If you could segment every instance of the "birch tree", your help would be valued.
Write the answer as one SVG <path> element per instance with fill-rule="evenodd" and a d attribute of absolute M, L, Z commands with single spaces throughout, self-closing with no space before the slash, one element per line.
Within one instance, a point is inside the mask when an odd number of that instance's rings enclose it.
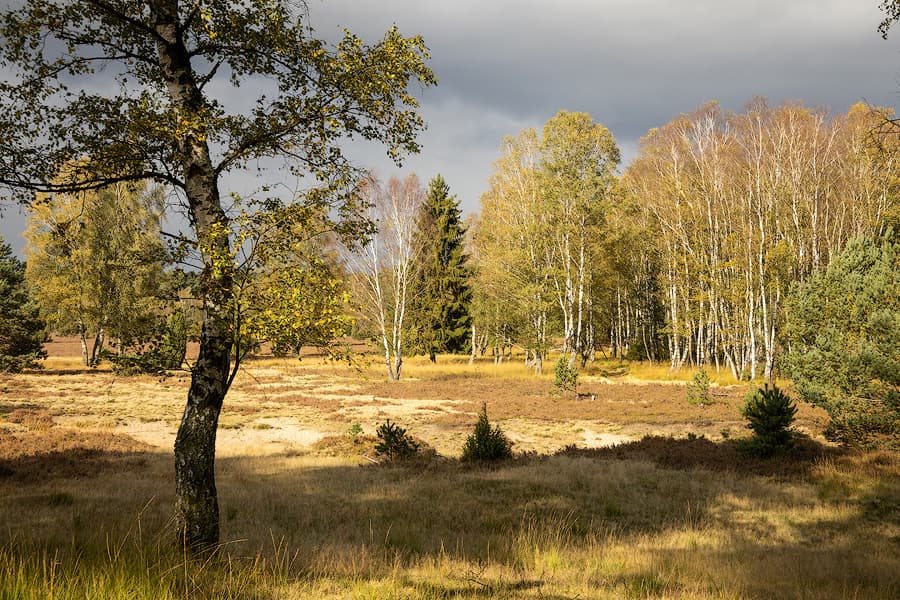
<path fill-rule="evenodd" d="M 597 253 L 602 235 L 609 193 L 619 159 L 619 151 L 614 138 L 607 128 L 593 121 L 589 114 L 561 111 L 544 125 L 540 143 L 541 191 L 555 244 L 553 272 L 553 285 L 563 324 L 563 350 L 570 354 L 570 363 L 580 356 L 583 364 L 592 354 L 594 345 L 588 342 L 593 324 L 592 268 L 602 260 Z"/>
<path fill-rule="evenodd" d="M 548 349 L 551 332 L 550 322 L 553 298 L 553 276 L 551 269 L 556 250 L 540 187 L 540 159 L 537 132 L 531 128 L 514 137 L 507 137 L 503 142 L 501 158 L 495 163 L 488 191 L 483 195 L 477 235 L 474 242 L 479 259 L 474 292 L 478 326 L 489 332 L 497 360 L 506 359 L 506 351 L 516 342 L 525 349 L 527 362 L 536 372 L 540 372 Z"/>
<path fill-rule="evenodd" d="M 161 285 L 166 254 L 160 235 L 160 221 L 163 201 L 160 189 L 137 183 L 120 182 L 100 189 L 42 198 L 30 207 L 25 235 L 27 264 L 26 277 L 34 289 L 35 297 L 51 328 L 58 334 L 79 336 L 84 366 L 95 366 L 99 363 L 104 344 L 109 339 L 115 340 L 118 349 L 147 336 L 157 320 L 160 300 L 157 296 Z"/>
<path fill-rule="evenodd" d="M 671 366 L 675 370 L 685 364 L 727 366 L 736 377 L 772 379 L 783 343 L 784 301 L 791 283 L 804 280 L 812 273 L 823 269 L 851 237 L 880 228 L 892 206 L 896 206 L 896 141 L 878 133 L 877 123 L 885 111 L 856 105 L 845 116 L 829 119 L 825 112 L 790 103 L 773 109 L 762 99 L 755 99 L 743 113 L 728 113 L 712 103 L 650 132 L 642 143 L 641 154 L 625 175 L 625 186 L 639 198 L 655 230 L 661 262 Z"/>
<path fill-rule="evenodd" d="M 34 192 L 76 193 L 115 183 L 151 179 L 173 189 L 189 222 L 200 257 L 203 318 L 199 352 L 175 444 L 175 502 L 177 529 L 189 549 L 211 549 L 219 540 L 219 514 L 214 472 L 216 427 L 236 362 L 232 360 L 233 330 L 232 325 L 234 253 L 229 218 L 220 196 L 220 179 L 228 171 L 267 164 L 267 159 L 287 159 L 297 175 L 319 184 L 316 201 L 329 203 L 338 217 L 353 216 L 344 206 L 358 175 L 340 149 L 349 135 L 380 142 L 394 160 L 417 150 L 416 135 L 424 125 L 416 110 L 415 85 L 428 86 L 437 82 L 425 63 L 428 56 L 422 37 L 405 37 L 394 27 L 373 45 L 348 32 L 333 46 L 317 38 L 305 21 L 306 7 L 302 1 L 285 0 L 182 2 L 178 0 L 33 0 L 4 8 L 0 14 L 0 64 L 7 76 L 0 84 L 0 139 L 4 140 L 4 160 L 0 162 L 0 185 L 19 202 L 32 203 Z M 72 168 L 63 179 L 56 178 L 59 167 L 85 158 L 84 167 Z"/>
<path fill-rule="evenodd" d="M 426 194 L 416 176 L 412 174 L 403 179 L 391 178 L 385 186 L 373 177 L 366 179 L 359 192 L 370 206 L 369 218 L 375 225 L 375 231 L 362 242 L 345 248 L 345 254 L 349 275 L 353 279 L 358 302 L 366 316 L 375 323 L 383 353 L 388 380 L 399 381 L 402 371 L 406 320 L 412 294 L 411 284 L 420 249 L 416 244 L 418 217 Z"/>

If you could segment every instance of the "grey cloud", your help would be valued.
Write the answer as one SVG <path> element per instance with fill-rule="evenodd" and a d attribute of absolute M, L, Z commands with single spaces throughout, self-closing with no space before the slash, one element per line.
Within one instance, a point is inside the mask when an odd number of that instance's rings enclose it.
<path fill-rule="evenodd" d="M 422 34 L 431 50 L 440 85 L 423 96 L 423 110 L 433 129 L 422 137 L 424 151 L 409 164 L 445 164 L 444 170 L 456 170 L 464 179 L 455 183 L 469 200 L 482 192 L 501 138 L 527 126 L 538 126 L 560 109 L 588 111 L 618 137 L 626 161 L 635 156 L 638 139 L 650 129 L 713 99 L 736 111 L 755 95 L 767 95 L 773 104 L 794 99 L 840 112 L 859 100 L 892 107 L 896 100 L 897 40 L 883 41 L 874 30 L 881 18 L 876 0 L 762 0 L 757 2 L 710 0 L 521 1 L 511 0 L 439 2 L 334 0 L 310 3 L 311 21 L 320 33 L 338 31 L 339 24 L 373 40 L 394 22 L 406 34 Z M 456 138 L 465 133 L 469 143 L 461 147 Z M 473 122 L 485 128 L 481 133 L 470 132 Z M 488 157 L 487 164 L 474 164 L 475 157 Z M 449 129 L 457 136 L 433 133 Z M 471 211 L 478 203 L 466 204 Z"/>
<path fill-rule="evenodd" d="M 318 35 L 337 41 L 344 26 L 368 40 L 378 39 L 394 22 L 405 35 L 422 34 L 432 54 L 431 64 L 441 83 L 421 94 L 422 111 L 430 127 L 422 136 L 423 153 L 405 160 L 404 172 L 416 171 L 424 180 L 441 171 L 468 211 L 476 210 L 503 136 L 528 127 L 539 127 L 560 109 L 586 111 L 613 131 L 621 145 L 625 163 L 636 155 L 638 139 L 649 130 L 712 99 L 736 111 L 755 95 L 766 95 L 774 104 L 791 99 L 841 112 L 858 100 L 889 106 L 897 105 L 900 28 L 885 42 L 875 30 L 882 17 L 876 0 L 490 0 L 443 2 L 423 0 L 308 0 L 310 21 Z M 385 177 L 397 172 L 382 149 L 356 141 L 346 147 L 356 163 L 375 166 Z M 19 234 L 9 235 L 5 215 L 0 226 L 8 239 Z M 279 171 L 271 171 L 270 178 L 283 177 Z"/>

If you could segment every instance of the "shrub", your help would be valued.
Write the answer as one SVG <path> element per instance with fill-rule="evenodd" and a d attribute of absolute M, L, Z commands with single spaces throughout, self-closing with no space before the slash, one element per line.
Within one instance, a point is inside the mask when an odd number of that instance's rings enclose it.
<path fill-rule="evenodd" d="M 900 223 L 894 223 L 880 237 L 855 239 L 830 263 L 826 270 L 793 287 L 787 299 L 786 324 L 789 351 L 783 365 L 794 382 L 801 398 L 826 410 L 832 420 L 825 433 L 830 439 L 852 445 L 900 447 L 900 286 Z"/>
<path fill-rule="evenodd" d="M 363 433 L 362 426 L 358 422 L 354 422 L 348 429 L 347 436 L 355 442 Z"/>
<path fill-rule="evenodd" d="M 160 375 L 169 370 L 175 370 L 181 368 L 185 357 L 188 336 L 186 320 L 183 312 L 179 310 L 169 315 L 164 325 L 160 325 L 149 342 L 137 343 L 133 351 L 110 357 L 113 371 L 121 375 L 152 374 Z"/>
<path fill-rule="evenodd" d="M 741 411 L 742 416 L 748 421 L 748 426 L 754 433 L 751 447 L 763 454 L 770 454 L 790 440 L 791 434 L 789 428 L 792 423 L 797 410 L 796 406 L 791 398 L 776 386 L 769 387 L 767 383 L 764 388 L 759 388 L 747 396 L 746 402 Z"/>
<path fill-rule="evenodd" d="M 511 448 L 512 444 L 502 431 L 499 426 L 490 427 L 485 404 L 484 402 L 472 434 L 468 436 L 462 451 L 462 461 L 489 461 L 509 458 L 512 454 Z"/>
<path fill-rule="evenodd" d="M 376 455 L 382 456 L 390 460 L 409 458 L 416 454 L 419 448 L 419 443 L 403 428 L 389 420 L 377 427 L 376 432 L 379 441 L 375 446 Z"/>
<path fill-rule="evenodd" d="M 709 395 L 710 379 L 706 370 L 701 366 L 697 373 L 695 373 L 687 387 L 687 402 L 693 405 L 702 405 L 711 404 L 710 393 Z"/>
<path fill-rule="evenodd" d="M 563 391 L 577 391 L 578 369 L 573 365 L 571 365 L 567 357 L 563 355 L 558 360 L 555 367 L 555 375 L 554 386 Z"/>

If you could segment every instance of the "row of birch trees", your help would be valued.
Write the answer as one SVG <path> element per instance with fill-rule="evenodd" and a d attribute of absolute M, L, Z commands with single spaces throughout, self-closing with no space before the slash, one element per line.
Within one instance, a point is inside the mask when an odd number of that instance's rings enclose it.
<path fill-rule="evenodd" d="M 598 276 L 602 274 L 605 233 L 620 152 L 609 129 L 593 121 L 588 114 L 562 111 L 547 122 L 540 133 L 531 128 L 504 140 L 501 157 L 497 162 L 486 193 L 482 196 L 482 211 L 472 233 L 472 253 L 476 267 L 475 324 L 482 329 L 483 345 L 492 347 L 496 360 L 509 358 L 513 344 L 525 349 L 526 360 L 538 373 L 554 338 L 562 334 L 562 350 L 572 362 L 589 360 L 597 343 Z"/>
<path fill-rule="evenodd" d="M 497 361 L 510 357 L 513 345 L 524 348 L 526 359 L 538 372 L 548 350 L 556 344 L 573 362 L 591 360 L 598 349 L 622 357 L 668 360 L 674 370 L 688 364 L 730 369 L 736 378 L 772 377 L 783 342 L 784 304 L 790 286 L 825 268 L 851 239 L 883 228 L 885 216 L 897 207 L 897 140 L 883 131 L 886 111 L 859 104 L 838 117 L 794 102 L 772 107 L 758 98 L 737 114 L 712 103 L 652 131 L 642 140 L 639 155 L 622 176 L 616 175 L 619 153 L 611 133 L 584 113 L 559 112 L 539 133 L 531 128 L 505 140 L 470 236 L 475 269 L 473 310 L 483 349 L 490 346 Z"/>

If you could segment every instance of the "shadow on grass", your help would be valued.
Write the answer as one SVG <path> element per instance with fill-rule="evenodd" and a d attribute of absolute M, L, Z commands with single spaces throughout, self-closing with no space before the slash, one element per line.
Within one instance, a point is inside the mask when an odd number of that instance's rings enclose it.
<path fill-rule="evenodd" d="M 792 448 L 767 460 L 746 455 L 730 442 L 652 437 L 603 450 L 570 448 L 552 456 L 531 455 L 490 467 L 464 464 L 445 458 L 386 466 L 352 466 L 342 459 L 307 454 L 220 458 L 217 465 L 223 537 L 228 555 L 249 560 L 261 555 L 275 564 L 280 560 L 274 544 L 297 557 L 285 571 L 284 580 L 304 585 L 323 581 L 350 589 L 355 583 L 396 579 L 404 597 L 526 597 L 539 598 L 591 597 L 591 589 L 622 597 L 790 597 L 805 589 L 811 596 L 892 598 L 900 577 L 895 567 L 900 516 L 896 461 L 892 458 L 855 459 L 850 453 L 800 438 Z M 128 530 L 129 519 L 142 512 L 145 531 L 165 531 L 171 512 L 170 455 L 134 447 L 115 447 L 110 440 L 79 444 L 0 461 L 21 501 L 50 478 L 56 478 L 55 493 L 7 529 L 20 539 L 28 539 L 31 521 L 78 513 L 85 532 L 59 531 L 59 538 L 102 545 L 104 532 Z M 102 552 L 85 552 L 78 568 L 101 568 L 87 563 L 104 560 Z M 885 481 L 879 484 L 853 479 L 855 467 Z M 824 476 L 817 469 L 830 461 L 844 466 Z M 582 592 L 561 592 L 571 580 Z M 142 508 L 152 496 L 158 498 L 150 509 Z"/>
<path fill-rule="evenodd" d="M 560 450 L 556 455 L 611 460 L 635 460 L 648 461 L 667 469 L 686 470 L 703 469 L 713 471 L 732 471 L 740 473 L 788 478 L 808 475 L 811 469 L 822 461 L 847 455 L 848 451 L 844 448 L 825 445 L 802 434 L 795 434 L 792 444 L 767 457 L 759 456 L 741 447 L 741 442 L 728 440 L 717 442 L 702 437 L 676 438 L 661 436 L 647 436 L 640 440 L 601 448 L 580 448 L 573 445 Z"/>
<path fill-rule="evenodd" d="M 0 482 L 9 480 L 18 484 L 40 484 L 51 479 L 73 479 L 98 476 L 111 471 L 133 470 L 145 466 L 152 447 L 137 441 L 128 436 L 109 432 L 49 428 L 44 430 L 7 433 L 0 436 Z"/>
<path fill-rule="evenodd" d="M 9 414 L 21 411 L 37 412 L 38 411 L 46 411 L 46 408 L 44 407 L 29 403 L 12 403 L 12 404 L 0 402 L 0 419 L 5 419 Z"/>

